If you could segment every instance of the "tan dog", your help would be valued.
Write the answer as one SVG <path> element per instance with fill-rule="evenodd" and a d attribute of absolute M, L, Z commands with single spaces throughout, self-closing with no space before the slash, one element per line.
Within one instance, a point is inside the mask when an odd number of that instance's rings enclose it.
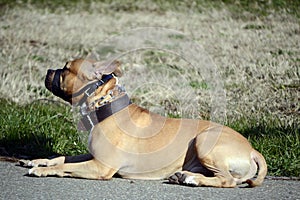
<path fill-rule="evenodd" d="M 44 158 L 30 161 L 20 161 L 25 165 L 34 167 L 28 171 L 30 175 L 43 176 L 53 175 L 105 180 L 110 179 L 116 174 L 124 178 L 135 179 L 164 179 L 169 178 L 169 182 L 197 186 L 232 187 L 245 182 L 252 187 L 260 185 L 267 173 L 267 166 L 264 158 L 260 153 L 253 149 L 247 140 L 241 135 L 228 127 L 207 121 L 199 120 L 166 118 L 148 111 L 136 105 L 131 103 L 124 90 L 118 84 L 117 76 L 121 75 L 118 62 L 106 63 L 100 63 L 89 60 L 78 59 L 67 63 L 63 69 L 55 70 L 48 70 L 45 82 L 46 87 L 56 95 L 74 105 L 80 106 L 83 117 L 81 125 L 90 130 L 89 143 L 90 154 L 72 157 L 63 156 L 49 160 Z M 250 181 L 255 175 L 259 166 L 259 171 L 256 179 Z"/>

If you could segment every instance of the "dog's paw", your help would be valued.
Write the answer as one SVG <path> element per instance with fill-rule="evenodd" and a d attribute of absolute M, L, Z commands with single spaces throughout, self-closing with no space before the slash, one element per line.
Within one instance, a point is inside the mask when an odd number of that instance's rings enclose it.
<path fill-rule="evenodd" d="M 47 159 L 37 159 L 35 160 L 19 160 L 19 164 L 22 166 L 27 167 L 42 167 L 49 166 L 49 160 Z"/>
<path fill-rule="evenodd" d="M 196 186 L 198 185 L 196 181 L 194 176 L 187 175 L 184 173 L 178 172 L 177 171 L 174 175 L 170 176 L 168 180 L 169 180 L 169 183 L 178 184 L 180 184 L 192 186 Z"/>
<path fill-rule="evenodd" d="M 69 172 L 64 172 L 61 168 L 56 166 L 51 166 L 53 167 L 34 167 L 30 169 L 29 168 L 28 175 L 31 176 L 42 177 L 51 176 L 62 177 L 66 176 L 67 177 L 71 177 L 71 173 Z"/>
<path fill-rule="evenodd" d="M 176 173 L 168 178 L 169 182 L 169 183 L 178 184 L 183 184 L 184 179 L 185 181 L 186 175 L 180 172 L 176 172 Z"/>
<path fill-rule="evenodd" d="M 30 167 L 29 164 L 31 161 L 30 160 L 26 160 L 22 159 L 18 161 L 20 166 L 26 167 Z"/>
<path fill-rule="evenodd" d="M 28 175 L 33 176 L 40 177 L 47 176 L 47 174 L 43 168 L 38 167 L 34 167 L 30 169 L 29 168 Z"/>
<path fill-rule="evenodd" d="M 191 186 L 197 186 L 198 184 L 195 179 L 195 176 L 187 176 L 183 182 L 183 184 L 185 184 Z"/>

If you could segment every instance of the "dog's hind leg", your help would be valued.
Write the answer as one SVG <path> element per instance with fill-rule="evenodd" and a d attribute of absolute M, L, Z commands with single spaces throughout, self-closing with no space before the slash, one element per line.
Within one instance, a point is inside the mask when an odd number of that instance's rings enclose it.
<path fill-rule="evenodd" d="M 232 188 L 236 186 L 236 183 L 230 174 L 225 175 L 217 175 L 213 177 L 207 177 L 203 175 L 198 173 L 194 173 L 187 171 L 181 171 L 183 172 L 178 172 L 168 178 L 170 183 L 181 184 L 192 186 L 204 186 L 217 187 L 221 187 Z"/>

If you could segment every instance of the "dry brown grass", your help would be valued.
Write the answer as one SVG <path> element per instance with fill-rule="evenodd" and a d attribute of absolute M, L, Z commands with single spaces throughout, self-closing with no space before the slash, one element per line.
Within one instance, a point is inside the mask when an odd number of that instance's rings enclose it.
<path fill-rule="evenodd" d="M 115 53 L 119 53 L 118 49 L 106 49 L 101 46 L 103 40 L 112 36 L 138 27 L 163 27 L 180 31 L 203 47 L 206 56 L 210 57 L 217 68 L 226 96 L 222 103 L 226 103 L 227 118 L 234 121 L 244 116 L 276 116 L 285 123 L 299 122 L 300 70 L 300 28 L 298 19 L 288 15 L 275 13 L 271 16 L 257 18 L 239 19 L 232 18 L 229 12 L 225 10 L 208 10 L 203 13 L 175 13 L 170 11 L 162 13 L 140 12 L 128 13 L 124 12 L 98 13 L 95 9 L 88 12 L 78 9 L 71 11 L 61 11 L 57 13 L 48 12 L 47 10 L 26 8 L 12 8 L 1 15 L 0 51 L 0 96 L 21 103 L 26 103 L 39 98 L 53 98 L 44 88 L 44 76 L 48 68 L 60 68 L 67 60 L 77 57 L 81 57 L 93 52 L 97 54 L 98 58 L 105 59 Z M 125 72 L 122 82 L 134 100 L 156 112 L 167 114 L 203 118 L 209 117 L 212 105 L 216 107 L 216 103 L 211 103 L 211 89 L 213 82 L 209 82 L 201 72 L 201 67 L 198 70 L 191 66 L 188 60 L 172 53 L 155 49 L 124 54 L 121 58 Z M 173 40 L 181 42 L 184 38 L 179 37 Z M 127 43 L 135 43 L 132 37 Z M 199 63 L 203 67 L 207 63 Z M 158 44 L 161 38 L 157 38 Z"/>
<path fill-rule="evenodd" d="M 48 68 L 61 68 L 68 59 L 92 55 L 99 60 L 110 59 L 116 55 L 123 64 L 124 75 L 120 80 L 134 101 L 151 110 L 168 116 L 210 119 L 227 124 L 245 135 L 257 150 L 261 152 L 266 158 L 270 175 L 299 176 L 299 138 L 300 110 L 299 106 L 300 88 L 300 27 L 299 18 L 282 13 L 272 11 L 270 15 L 257 17 L 250 14 L 245 15 L 229 12 L 225 9 L 221 10 L 203 8 L 201 13 L 196 13 L 187 8 L 188 13 L 161 10 L 148 4 L 139 11 L 134 12 L 126 7 L 117 11 L 120 6 L 117 2 L 112 6 L 115 10 L 110 10 L 111 5 L 92 3 L 93 4 L 74 7 L 74 4 L 67 10 L 62 7 L 56 9 L 36 8 L 31 5 L 21 4 L 21 8 L 14 7 L 0 14 L 0 93 L 1 115 L 0 126 L 4 128 L 0 137 L 0 146 L 11 155 L 32 151 L 34 157 L 50 156 L 54 153 L 73 155 L 86 152 L 85 146 L 87 134 L 77 132 L 73 122 L 76 111 L 72 113 L 68 107 L 34 103 L 24 106 L 17 106 L 43 98 L 61 101 L 48 92 L 44 86 L 44 76 Z M 138 49 L 146 45 L 157 47 L 150 49 Z M 163 28 L 141 28 L 139 27 L 165 27 Z M 17 103 L 9 102 L 1 98 L 9 99 Z M 53 1 L 55 6 L 62 3 Z M 126 2 L 122 0 L 124 6 Z"/>

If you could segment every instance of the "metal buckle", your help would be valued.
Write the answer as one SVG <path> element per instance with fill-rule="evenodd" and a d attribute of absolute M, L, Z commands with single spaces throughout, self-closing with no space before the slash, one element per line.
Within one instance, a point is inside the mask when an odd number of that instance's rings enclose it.
<path fill-rule="evenodd" d="M 82 116 L 89 114 L 88 113 L 87 108 L 88 110 L 88 108 L 85 102 L 80 106 L 80 112 Z"/>

